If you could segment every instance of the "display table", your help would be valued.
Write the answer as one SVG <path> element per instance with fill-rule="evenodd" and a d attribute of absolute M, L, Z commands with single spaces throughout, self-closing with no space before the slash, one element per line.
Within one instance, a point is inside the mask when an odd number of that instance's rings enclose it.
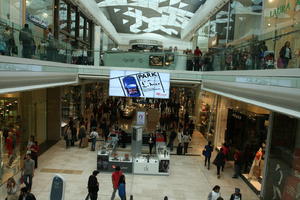
<path fill-rule="evenodd" d="M 114 153 L 113 157 L 110 152 L 105 150 L 99 150 L 97 156 L 97 170 L 104 172 L 111 172 L 115 171 L 115 166 L 120 166 L 121 170 L 126 173 L 132 173 L 132 157 L 127 153 L 124 152 L 120 152 Z M 125 154 L 128 154 L 127 158 L 125 155 Z"/>
<path fill-rule="evenodd" d="M 157 175 L 159 170 L 159 162 L 157 157 L 149 157 L 149 155 L 144 155 L 134 158 L 133 169 L 134 174 L 148 174 Z"/>

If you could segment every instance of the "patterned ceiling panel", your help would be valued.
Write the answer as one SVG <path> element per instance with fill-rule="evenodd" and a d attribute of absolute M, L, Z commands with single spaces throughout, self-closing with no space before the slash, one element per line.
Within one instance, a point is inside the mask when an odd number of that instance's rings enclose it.
<path fill-rule="evenodd" d="M 207 0 L 95 0 L 103 11 L 108 19 L 113 23 L 116 29 L 120 33 L 156 33 L 176 37 L 180 37 L 180 31 L 185 27 L 196 11 Z"/>

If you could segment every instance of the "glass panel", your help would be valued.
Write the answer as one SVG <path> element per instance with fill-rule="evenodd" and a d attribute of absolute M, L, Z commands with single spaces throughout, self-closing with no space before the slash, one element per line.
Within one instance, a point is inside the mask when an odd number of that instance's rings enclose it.
<path fill-rule="evenodd" d="M 265 182 L 265 190 L 264 199 L 272 199 L 276 200 L 285 199 L 289 199 L 294 200 L 299 199 L 300 189 L 300 163 L 300 129 L 299 119 L 291 118 L 287 116 L 278 113 L 274 113 L 272 135 L 271 140 L 271 144 L 269 154 L 269 159 L 267 163 L 267 172 Z"/>
<path fill-rule="evenodd" d="M 76 24 L 76 11 L 72 6 L 70 10 L 71 10 L 71 22 L 70 27 L 71 25 L 70 29 L 71 27 L 70 34 L 73 36 L 75 36 Z"/>
<path fill-rule="evenodd" d="M 80 15 L 80 17 L 79 21 L 80 19 L 79 24 L 79 38 L 82 39 L 84 38 L 84 24 L 85 20 L 83 16 Z"/>
<path fill-rule="evenodd" d="M 68 6 L 64 1 L 60 1 L 59 14 L 59 24 L 60 30 L 68 31 L 67 22 L 68 21 L 67 18 L 67 14 Z"/>
<path fill-rule="evenodd" d="M 90 22 L 88 21 L 86 21 L 86 30 L 85 41 L 89 42 L 90 38 L 89 36 L 90 32 L 89 28 L 90 30 Z"/>
<path fill-rule="evenodd" d="M 0 97 L 0 164 L 1 162 L 0 169 L 0 184 L 5 182 L 19 171 L 20 167 L 20 153 L 21 135 L 22 137 L 20 126 L 20 118 L 18 110 L 19 110 L 19 98 L 10 98 Z M 14 96 L 16 95 L 11 95 Z"/>

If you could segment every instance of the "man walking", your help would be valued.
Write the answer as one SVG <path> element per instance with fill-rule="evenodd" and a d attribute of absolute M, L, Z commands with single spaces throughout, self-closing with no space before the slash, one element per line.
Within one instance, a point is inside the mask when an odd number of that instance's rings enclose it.
<path fill-rule="evenodd" d="M 112 173 L 112 177 L 113 191 L 111 198 L 111 200 L 114 200 L 115 199 L 115 195 L 118 189 L 119 185 L 119 180 L 121 176 L 122 174 L 123 176 L 122 170 L 121 172 L 120 166 L 116 166 L 115 168 L 115 172 Z"/>
<path fill-rule="evenodd" d="M 25 58 L 31 58 L 33 54 L 34 48 L 34 41 L 33 37 L 32 32 L 29 28 L 29 25 L 25 23 L 24 28 L 21 29 L 19 36 L 19 40 L 23 47 L 22 50 L 22 56 Z"/>
<path fill-rule="evenodd" d="M 98 197 L 99 185 L 98 181 L 96 176 L 100 173 L 98 172 L 100 171 L 94 170 L 92 174 L 93 175 L 90 175 L 88 182 L 88 192 L 89 192 L 88 196 L 89 196 L 91 200 L 97 200 Z"/>
<path fill-rule="evenodd" d="M 174 129 L 173 129 L 170 134 L 168 147 L 170 147 L 170 151 L 172 152 L 173 150 L 174 140 L 176 139 L 177 135 L 177 134 Z"/>
<path fill-rule="evenodd" d="M 24 188 L 21 188 L 21 192 L 19 198 L 19 200 L 36 200 L 35 196 L 31 193 L 30 193 L 26 187 L 22 187 Z"/>
<path fill-rule="evenodd" d="M 28 154 L 27 153 L 26 158 L 24 162 L 23 174 L 24 178 L 24 184 L 25 184 L 27 189 L 30 193 L 31 190 L 32 184 L 32 179 L 34 175 L 35 163 L 33 159 L 32 161 L 30 154 Z"/>
<path fill-rule="evenodd" d="M 98 135 L 99 136 L 97 132 L 96 133 L 96 129 L 94 126 L 93 130 L 90 135 L 91 141 L 92 142 L 91 147 L 91 151 L 95 151 L 95 148 Z"/>

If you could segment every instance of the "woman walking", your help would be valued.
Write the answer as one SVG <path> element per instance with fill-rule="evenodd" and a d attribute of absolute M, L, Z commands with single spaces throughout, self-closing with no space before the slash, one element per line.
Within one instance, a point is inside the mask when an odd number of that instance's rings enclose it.
<path fill-rule="evenodd" d="M 126 189 L 125 176 L 123 175 L 121 175 L 119 181 L 119 188 L 118 186 L 119 195 L 121 199 L 122 200 L 126 200 Z"/>
<path fill-rule="evenodd" d="M 211 155 L 213 151 L 213 148 L 211 144 L 211 141 L 209 141 L 207 145 L 204 147 L 203 154 L 205 157 L 205 162 L 204 166 L 206 166 L 206 164 L 209 171 L 210 167 L 210 161 Z"/>

